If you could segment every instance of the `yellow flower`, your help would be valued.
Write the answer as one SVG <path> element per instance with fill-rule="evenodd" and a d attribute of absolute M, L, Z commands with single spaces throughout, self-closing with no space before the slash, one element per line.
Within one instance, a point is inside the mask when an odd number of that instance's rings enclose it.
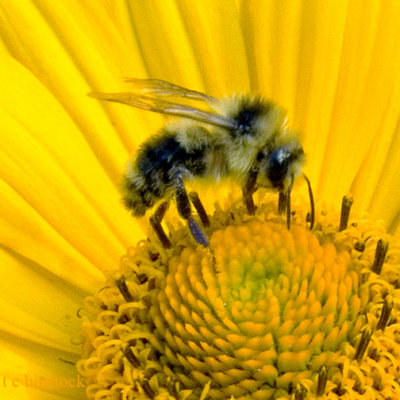
<path fill-rule="evenodd" d="M 325 217 L 326 209 L 321 212 L 320 221 L 312 232 L 304 226 L 306 216 L 298 213 L 302 206 L 297 204 L 295 222 L 289 231 L 281 217 L 276 216 L 276 197 L 263 198 L 254 218 L 249 216 L 241 204 L 234 204 L 226 211 L 217 208 L 206 231 L 210 238 L 210 246 L 205 248 L 194 244 L 186 229 L 180 228 L 171 232 L 172 249 L 164 249 L 157 239 L 140 242 L 121 259 L 120 272 L 110 276 L 105 287 L 95 296 L 87 297 L 85 307 L 92 316 L 84 321 L 85 342 L 83 358 L 78 364 L 78 371 L 88 379 L 88 399 L 138 398 L 171 399 L 269 399 L 364 398 L 370 396 L 381 399 L 396 398 L 400 395 L 398 355 L 400 351 L 398 319 L 400 315 L 398 292 L 395 288 L 400 275 L 399 242 L 391 239 L 388 257 L 386 239 L 377 245 L 375 237 L 382 235 L 382 227 L 364 218 L 353 218 L 351 227 L 337 228 L 345 222 Z"/>
<path fill-rule="evenodd" d="M 328 1 L 162 1 L 101 2 L 89 0 L 61 2 L 24 0 L 16 2 L 0 1 L 1 61 L 0 65 L 1 157 L 0 165 L 2 210 L 1 221 L 2 292 L 0 390 L 7 398 L 41 399 L 84 398 L 86 382 L 80 381 L 73 364 L 80 358 L 80 320 L 75 316 L 85 297 L 104 287 L 104 275 L 112 277 L 125 250 L 143 238 L 147 222 L 134 220 L 120 205 L 118 183 L 125 162 L 140 143 L 162 125 L 163 117 L 93 100 L 85 95 L 91 90 L 124 91 L 123 77 L 156 77 L 217 96 L 237 91 L 259 92 L 287 108 L 292 127 L 301 132 L 307 157 L 306 171 L 312 181 L 316 197 L 329 216 L 318 215 L 317 222 L 329 227 L 332 220 L 329 206 L 337 208 L 344 193 L 352 192 L 364 236 L 350 228 L 330 247 L 335 266 L 351 265 L 354 277 L 351 293 L 360 294 L 360 303 L 347 305 L 352 310 L 365 310 L 364 314 L 344 328 L 338 326 L 328 346 L 338 347 L 346 329 L 352 340 L 347 360 L 341 361 L 328 373 L 326 391 L 345 396 L 337 382 L 344 377 L 370 389 L 363 394 L 372 398 L 390 398 L 387 383 L 399 372 L 395 359 L 398 343 L 381 340 L 392 327 L 386 327 L 379 338 L 376 333 L 382 308 L 398 310 L 395 262 L 398 256 L 394 249 L 379 277 L 373 306 L 366 303 L 361 289 L 373 273 L 357 269 L 355 258 L 344 262 L 340 252 L 359 242 L 367 247 L 366 260 L 373 261 L 377 235 L 367 240 L 366 232 L 384 232 L 362 215 L 369 210 L 372 219 L 382 219 L 391 234 L 398 234 L 400 197 L 398 182 L 400 139 L 398 124 L 400 100 L 400 4 L 394 0 L 382 2 Z M 325 380 L 318 363 L 310 365 L 309 342 L 292 344 L 302 352 L 302 360 L 283 354 L 292 337 L 273 345 L 284 352 L 271 358 L 273 363 L 258 367 L 270 386 L 291 366 L 305 375 L 279 387 L 299 399 L 304 391 L 319 389 L 314 377 Z M 241 288 L 237 271 L 229 278 L 229 268 L 214 275 L 231 289 L 245 298 L 261 291 L 251 280 Z M 373 368 L 367 363 L 361 375 L 353 363 L 363 360 L 365 349 L 357 356 L 358 345 L 364 340 L 378 354 Z M 195 366 L 199 383 L 203 378 L 203 389 L 193 391 L 200 396 L 215 396 L 216 384 L 201 377 L 203 366 Z M 204 250 L 194 250 L 193 256 L 181 253 L 206 270 L 212 264 Z M 159 332 L 169 320 L 161 306 L 151 311 Z M 246 379 L 230 394 L 236 397 L 257 390 Z M 311 310 L 330 299 L 328 288 L 308 304 Z M 247 353 L 261 349 L 247 337 L 240 357 L 252 359 Z M 329 229 L 316 226 L 322 248 L 333 234 Z M 220 346 L 239 340 L 233 333 L 219 332 Z M 175 354 L 160 356 L 160 360 L 180 360 L 182 346 L 176 343 Z M 124 361 L 132 373 L 140 373 L 126 348 Z M 251 264 L 254 276 L 264 276 L 263 261 Z M 226 197 L 226 191 L 216 190 L 207 205 Z M 173 380 L 173 390 L 192 390 L 182 376 L 179 389 Z M 294 188 L 293 201 L 305 190 L 300 184 Z M 223 239 L 217 231 L 210 240 L 217 246 Z M 119 296 L 111 286 L 98 294 Z M 141 393 L 155 391 L 155 378 Z M 240 268 L 249 263 L 245 253 L 238 261 Z M 373 330 L 353 331 L 359 322 Z M 137 254 L 128 253 L 129 265 L 135 265 Z M 182 362 L 180 377 L 192 368 Z M 169 338 L 158 338 L 154 346 L 169 342 Z M 312 234 L 305 230 L 293 243 Z M 105 297 L 111 306 L 121 299 Z M 161 271 L 149 264 L 149 274 Z M 238 220 L 251 225 L 239 212 Z M 91 310 L 96 312 L 99 303 L 93 302 Z M 229 368 L 229 360 L 223 358 L 221 363 Z M 223 258 L 223 247 L 215 254 Z M 396 322 L 397 311 L 390 312 Z M 176 260 L 176 272 L 182 265 Z M 218 299 L 214 307 L 223 307 Z M 178 290 L 177 282 L 170 289 Z M 310 370 L 319 372 L 308 376 Z"/>

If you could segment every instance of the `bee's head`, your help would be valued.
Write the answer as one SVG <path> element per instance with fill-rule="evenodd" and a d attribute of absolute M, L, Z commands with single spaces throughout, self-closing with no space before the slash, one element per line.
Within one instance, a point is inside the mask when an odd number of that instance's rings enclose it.
<path fill-rule="evenodd" d="M 265 176 L 261 178 L 266 178 L 270 185 L 280 191 L 286 190 L 293 182 L 294 178 L 300 174 L 302 165 L 304 161 L 304 150 L 298 142 L 290 142 L 286 144 L 278 147 L 269 153 L 262 163 L 261 174 Z"/>

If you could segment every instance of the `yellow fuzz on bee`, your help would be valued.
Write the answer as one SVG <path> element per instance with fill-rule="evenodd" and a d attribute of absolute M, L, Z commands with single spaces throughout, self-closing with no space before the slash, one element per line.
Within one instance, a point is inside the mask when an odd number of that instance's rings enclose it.
<path fill-rule="evenodd" d="M 286 220 L 275 213 L 277 198 L 270 195 L 259 205 L 255 216 L 248 216 L 241 204 L 233 205 L 224 211 L 217 206 L 206 232 L 211 246 L 205 247 L 195 244 L 186 227 L 171 229 L 172 249 L 164 249 L 155 238 L 142 241 L 122 258 L 119 271 L 96 296 L 87 298 L 85 305 L 83 358 L 78 364 L 78 371 L 88 380 L 87 397 L 95 400 L 118 399 L 201 399 L 232 400 L 303 399 L 400 399 L 400 294 L 399 289 L 400 247 L 397 241 L 385 233 L 382 224 L 365 218 L 351 219 L 348 227 L 339 231 L 339 217 L 326 210 L 317 212 L 317 224 L 311 232 L 306 226 L 306 205 L 296 204 L 291 230 L 286 229 Z M 380 238 L 387 251 L 379 255 L 376 249 Z"/>

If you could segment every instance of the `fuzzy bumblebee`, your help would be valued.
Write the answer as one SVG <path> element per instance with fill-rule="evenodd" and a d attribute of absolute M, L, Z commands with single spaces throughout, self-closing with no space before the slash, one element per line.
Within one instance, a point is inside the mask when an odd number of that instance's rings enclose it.
<path fill-rule="evenodd" d="M 184 118 L 166 124 L 159 132 L 144 142 L 135 157 L 130 160 L 123 180 L 123 203 L 137 217 L 142 216 L 160 200 L 165 199 L 160 205 L 151 219 L 152 225 L 165 247 L 169 247 L 170 243 L 160 224 L 167 208 L 169 199 L 175 196 L 179 215 L 185 219 L 195 240 L 202 245 L 208 245 L 207 237 L 192 217 L 191 200 L 201 215 L 203 224 L 207 225 L 207 219 L 197 195 L 188 196 L 184 183 L 189 180 L 207 177 L 217 183 L 225 177 L 232 178 L 242 186 L 244 202 L 250 215 L 255 213 L 255 207 L 252 196 L 258 187 L 273 188 L 286 195 L 288 226 L 290 226 L 290 193 L 294 180 L 301 172 L 304 161 L 304 152 L 296 134 L 286 126 L 286 116 L 284 110 L 274 103 L 259 96 L 239 95 L 219 99 L 160 80 L 129 79 L 137 93 L 89 93 L 94 98 L 127 104 L 141 109 Z M 198 106 L 191 106 L 197 102 Z"/>

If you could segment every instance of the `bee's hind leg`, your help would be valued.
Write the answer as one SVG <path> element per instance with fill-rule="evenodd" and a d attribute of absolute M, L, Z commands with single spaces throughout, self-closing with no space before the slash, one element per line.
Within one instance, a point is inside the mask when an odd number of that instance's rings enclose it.
<path fill-rule="evenodd" d="M 258 173 L 258 168 L 254 167 L 249 171 L 249 174 L 246 182 L 243 188 L 242 187 L 243 200 L 247 209 L 249 215 L 254 215 L 255 213 L 256 207 L 254 203 L 253 196 L 253 194 L 256 190 L 256 185 Z"/>
<path fill-rule="evenodd" d="M 210 246 L 207 238 L 202 230 L 199 226 L 194 220 L 192 216 L 191 206 L 190 202 L 189 197 L 185 188 L 183 179 L 181 173 L 177 173 L 175 181 L 175 185 L 177 205 L 178 212 L 181 217 L 188 221 L 188 225 L 192 235 L 196 242 L 204 246 Z"/>
<path fill-rule="evenodd" d="M 157 235 L 164 248 L 168 249 L 172 247 L 171 241 L 170 241 L 161 225 L 162 220 L 165 214 L 165 213 L 169 206 L 169 202 L 167 201 L 163 201 L 158 207 L 155 212 L 150 218 L 150 223 L 153 229 Z"/>

